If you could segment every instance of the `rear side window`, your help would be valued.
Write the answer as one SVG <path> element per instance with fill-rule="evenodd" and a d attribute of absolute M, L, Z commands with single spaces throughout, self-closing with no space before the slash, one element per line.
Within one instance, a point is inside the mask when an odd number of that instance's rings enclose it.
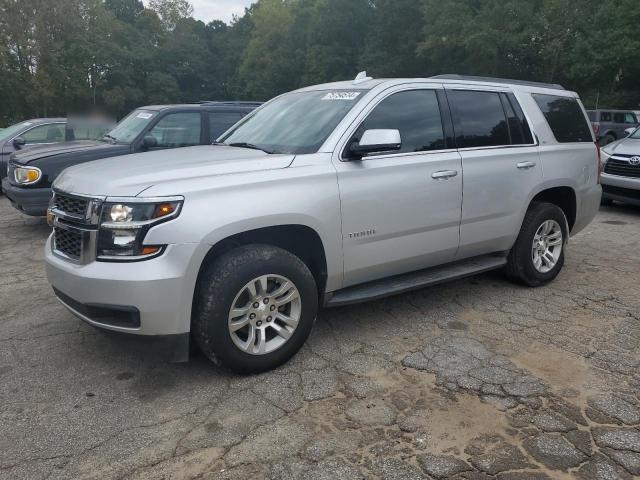
<path fill-rule="evenodd" d="M 351 141 L 358 141 L 365 130 L 373 129 L 396 129 L 400 132 L 402 144 L 399 153 L 416 152 L 441 149 L 445 148 L 445 143 L 442 123 L 437 96 L 435 90 L 412 90 L 393 94 L 382 101 L 374 109 L 359 127 Z"/>
<path fill-rule="evenodd" d="M 611 122 L 612 120 L 612 116 L 611 112 L 601 112 L 600 115 L 600 121 L 603 122 Z"/>
<path fill-rule="evenodd" d="M 242 113 L 234 112 L 221 112 L 223 113 L 209 112 L 209 133 L 211 141 L 215 141 L 215 140 L 244 116 Z"/>
<path fill-rule="evenodd" d="M 590 126 L 588 124 L 581 108 L 578 102 L 575 98 L 542 94 L 532 94 L 532 96 L 540 108 L 546 119 L 556 139 L 560 143 L 585 142 L 593 142 Z"/>
<path fill-rule="evenodd" d="M 532 134 L 523 112 L 515 96 L 511 93 L 500 93 L 508 120 L 509 131 L 512 145 L 529 145 L 534 143 Z"/>
<path fill-rule="evenodd" d="M 457 90 L 449 90 L 447 95 L 452 107 L 458 147 L 464 148 L 511 145 L 507 118 L 499 92 L 492 92 Z"/>

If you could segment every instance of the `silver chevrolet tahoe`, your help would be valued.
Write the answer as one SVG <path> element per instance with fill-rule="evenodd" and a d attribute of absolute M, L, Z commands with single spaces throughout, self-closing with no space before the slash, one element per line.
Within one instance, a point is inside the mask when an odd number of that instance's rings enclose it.
<path fill-rule="evenodd" d="M 581 231 L 595 216 L 601 199 L 600 160 L 586 114 L 577 94 L 556 85 L 453 75 L 416 79 L 377 80 L 361 74 L 355 80 L 307 87 L 272 99 L 225 132 L 214 145 L 138 154 L 86 163 L 66 169 L 56 180 L 49 218 L 55 228 L 46 245 L 47 275 L 58 299 L 74 314 L 95 327 L 169 342 L 177 359 L 186 359 L 190 339 L 212 360 L 238 372 L 256 372 L 275 368 L 296 353 L 309 335 L 319 308 L 345 305 L 391 295 L 494 269 L 503 269 L 510 278 L 533 287 L 552 281 L 562 268 L 569 236 Z"/>

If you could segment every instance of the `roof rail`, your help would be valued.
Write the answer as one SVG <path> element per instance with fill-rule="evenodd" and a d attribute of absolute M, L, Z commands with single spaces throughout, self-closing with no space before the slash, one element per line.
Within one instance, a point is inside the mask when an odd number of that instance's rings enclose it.
<path fill-rule="evenodd" d="M 519 85 L 553 89 L 566 90 L 562 85 L 556 84 L 537 82 L 502 78 L 498 78 L 479 76 L 474 76 L 454 74 L 443 74 L 430 77 L 432 79 L 468 81 L 473 81 L 489 83 L 499 83 Z"/>
<path fill-rule="evenodd" d="M 264 102 L 254 101 L 223 101 L 206 100 L 202 101 L 192 102 L 198 105 L 218 105 L 222 106 L 226 105 L 235 106 L 260 106 Z"/>

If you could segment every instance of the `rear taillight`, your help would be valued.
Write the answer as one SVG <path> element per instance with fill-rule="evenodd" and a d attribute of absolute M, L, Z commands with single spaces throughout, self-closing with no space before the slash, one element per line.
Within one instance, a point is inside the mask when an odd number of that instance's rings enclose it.
<path fill-rule="evenodd" d="M 601 151 L 597 141 L 596 140 L 595 145 L 597 153 L 597 183 L 600 184 L 601 182 L 601 176 L 603 168 L 603 166 L 601 160 Z"/>
<path fill-rule="evenodd" d="M 597 138 L 598 134 L 599 136 L 600 128 L 600 123 L 598 122 L 592 122 L 592 125 L 593 131 Z"/>

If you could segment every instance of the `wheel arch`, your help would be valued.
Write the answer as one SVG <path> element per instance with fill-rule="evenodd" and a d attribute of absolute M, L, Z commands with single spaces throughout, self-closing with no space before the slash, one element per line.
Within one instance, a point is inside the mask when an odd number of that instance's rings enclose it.
<path fill-rule="evenodd" d="M 537 193 L 531 200 L 528 208 L 535 202 L 545 202 L 553 204 L 562 209 L 566 218 L 569 229 L 571 231 L 576 222 L 577 212 L 577 196 L 575 190 L 569 186 L 556 186 L 554 187 L 547 188 Z"/>
<path fill-rule="evenodd" d="M 198 283 L 203 272 L 216 258 L 237 247 L 250 244 L 263 244 L 275 246 L 286 250 L 300 258 L 307 266 L 313 275 L 320 295 L 324 294 L 328 273 L 327 256 L 321 236 L 314 228 L 303 224 L 284 224 L 250 229 L 233 234 L 219 240 L 209 248 L 200 265 L 197 277 Z"/>

